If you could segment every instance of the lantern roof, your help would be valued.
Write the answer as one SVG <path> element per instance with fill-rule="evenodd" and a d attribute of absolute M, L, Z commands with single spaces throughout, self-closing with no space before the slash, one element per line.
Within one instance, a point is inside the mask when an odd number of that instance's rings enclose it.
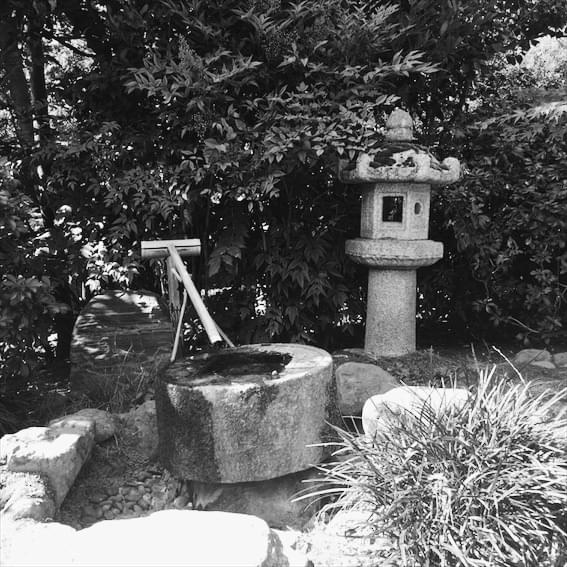
<path fill-rule="evenodd" d="M 447 185 L 458 181 L 462 175 L 460 163 L 456 158 L 447 158 L 440 162 L 429 152 L 427 148 L 414 143 L 413 128 L 413 121 L 410 114 L 400 109 L 395 109 L 386 121 L 385 143 L 369 152 L 359 154 L 355 162 L 347 162 L 343 159 L 339 164 L 339 176 L 342 181 L 349 184 L 386 182 L 391 183 L 419 183 L 439 185 Z"/>

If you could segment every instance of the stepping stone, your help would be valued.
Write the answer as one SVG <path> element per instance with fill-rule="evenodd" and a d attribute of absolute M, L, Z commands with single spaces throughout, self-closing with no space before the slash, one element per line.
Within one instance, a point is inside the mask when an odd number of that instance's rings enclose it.
<path fill-rule="evenodd" d="M 70 357 L 71 363 L 70 380 L 72 390 L 85 393 L 95 400 L 107 401 L 114 389 L 118 380 L 139 380 L 144 372 L 151 373 L 168 361 L 173 342 L 172 327 L 166 311 L 160 305 L 159 297 L 152 292 L 112 290 L 94 297 L 81 312 L 74 325 Z"/>

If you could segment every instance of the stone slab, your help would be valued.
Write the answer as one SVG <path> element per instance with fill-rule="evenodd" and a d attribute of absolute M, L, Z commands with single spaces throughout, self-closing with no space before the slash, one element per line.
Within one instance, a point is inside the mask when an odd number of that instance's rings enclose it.
<path fill-rule="evenodd" d="M 6 435 L 0 439 L 0 462 L 4 463 L 7 471 L 17 472 L 38 473 L 46 476 L 54 493 L 54 499 L 56 506 L 60 506 L 85 461 L 90 455 L 94 442 L 94 421 L 84 418 L 51 427 L 33 427 L 24 429 L 14 434 Z"/>
<path fill-rule="evenodd" d="M 139 379 L 143 372 L 153 372 L 168 361 L 173 343 L 173 330 L 166 311 L 161 305 L 157 294 L 144 291 L 132 291 L 112 290 L 96 296 L 89 302 L 78 317 L 73 330 L 70 359 L 71 363 L 70 379 L 72 390 L 89 394 L 92 399 L 106 401 L 116 381 L 121 378 Z"/>
<path fill-rule="evenodd" d="M 0 467 L 0 525 L 3 521 L 29 519 L 37 521 L 43 521 L 54 518 L 57 510 L 53 491 L 46 476 L 38 473 L 18 472 L 8 471 L 5 465 Z"/>

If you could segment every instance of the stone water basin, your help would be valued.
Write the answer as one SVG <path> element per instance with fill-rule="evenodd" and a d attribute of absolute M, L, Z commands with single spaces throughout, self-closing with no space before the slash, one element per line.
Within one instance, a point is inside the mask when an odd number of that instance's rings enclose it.
<path fill-rule="evenodd" d="M 339 425 L 340 421 L 335 383 L 333 377 L 331 356 L 323 350 L 306 345 L 275 343 L 252 345 L 190 357 L 173 363 L 161 373 L 156 386 L 156 405 L 159 440 L 159 455 L 163 465 L 176 477 L 206 483 L 234 483 L 262 481 L 306 470 L 326 459 L 333 449 L 319 445 L 335 438 L 331 424 Z"/>

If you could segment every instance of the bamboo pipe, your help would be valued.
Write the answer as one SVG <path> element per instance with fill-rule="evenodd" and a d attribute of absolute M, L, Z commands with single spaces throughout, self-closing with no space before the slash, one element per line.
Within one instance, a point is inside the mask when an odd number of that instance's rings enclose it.
<path fill-rule="evenodd" d="M 174 244 L 168 243 L 167 247 L 172 263 L 180 277 L 208 336 L 211 343 L 213 344 L 222 340 L 214 321 L 208 312 L 201 298 L 200 294 L 196 288 Z"/>
<path fill-rule="evenodd" d="M 231 348 L 235 348 L 235 345 L 218 324 L 214 319 L 213 320 L 219 333 L 223 339 Z M 180 314 L 181 312 L 180 318 L 182 318 L 185 310 L 186 304 L 187 293 L 184 289 L 184 303 L 181 309 Z M 176 280 L 181 283 L 182 279 L 173 267 L 171 271 L 172 273 L 172 277 L 175 277 Z"/>

